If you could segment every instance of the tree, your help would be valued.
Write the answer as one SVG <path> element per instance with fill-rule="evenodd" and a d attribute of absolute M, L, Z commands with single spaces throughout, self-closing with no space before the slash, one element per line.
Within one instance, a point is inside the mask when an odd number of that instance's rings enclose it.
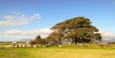
<path fill-rule="evenodd" d="M 45 39 L 41 39 L 40 42 L 40 44 L 45 45 L 47 43 Z"/>
<path fill-rule="evenodd" d="M 101 34 L 97 33 L 95 33 L 94 36 L 95 39 L 99 41 L 103 41 L 102 40 Z"/>
<path fill-rule="evenodd" d="M 64 35 L 58 32 L 53 32 L 46 38 L 49 43 L 53 45 L 60 44 L 61 44 L 61 39 L 63 36 Z"/>
<path fill-rule="evenodd" d="M 85 43 L 94 42 L 94 40 L 99 40 L 100 41 L 102 39 L 100 34 L 99 33 L 97 34 L 94 33 L 99 31 L 95 26 L 91 25 L 91 21 L 87 18 L 83 17 L 74 17 L 76 18 L 72 18 L 62 22 L 58 23 L 50 29 L 54 31 L 55 32 L 53 32 L 46 38 L 49 40 L 54 40 L 58 41 L 56 40 L 68 39 L 72 39 L 73 43 L 77 44 L 78 43 Z"/>
<path fill-rule="evenodd" d="M 31 45 L 32 47 L 34 43 L 35 45 L 35 41 L 32 40 L 29 42 Z"/>
<path fill-rule="evenodd" d="M 35 38 L 34 42 L 35 40 L 35 44 L 40 44 L 41 36 L 39 35 Z"/>

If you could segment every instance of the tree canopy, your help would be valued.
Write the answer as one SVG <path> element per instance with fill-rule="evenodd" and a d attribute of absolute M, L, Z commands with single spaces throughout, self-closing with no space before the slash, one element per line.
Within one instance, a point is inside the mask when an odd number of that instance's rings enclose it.
<path fill-rule="evenodd" d="M 35 40 L 35 44 L 40 44 L 41 36 L 39 35 L 35 38 L 34 42 Z"/>
<path fill-rule="evenodd" d="M 92 23 L 90 20 L 90 19 L 83 17 L 74 17 L 76 18 L 72 18 L 64 21 L 56 24 L 56 25 L 51 28 L 52 31 L 53 29 L 53 31 L 47 38 L 47 40 L 54 40 L 59 42 L 60 44 L 60 40 L 66 39 L 70 39 L 74 42 L 73 43 L 77 44 L 75 43 L 84 43 L 95 42 L 93 41 L 97 40 L 101 41 L 102 39 L 101 34 L 96 32 L 100 31 L 94 26 L 90 24 Z"/>

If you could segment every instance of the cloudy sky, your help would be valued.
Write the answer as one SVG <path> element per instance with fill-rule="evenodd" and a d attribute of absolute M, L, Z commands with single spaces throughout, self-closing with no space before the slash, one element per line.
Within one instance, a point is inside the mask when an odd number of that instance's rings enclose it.
<path fill-rule="evenodd" d="M 48 34 L 52 32 L 49 28 L 50 28 L 56 24 L 57 23 L 65 20 L 71 18 L 79 16 L 83 16 L 88 18 L 92 21 L 92 25 L 96 26 L 100 31 L 103 37 L 115 37 L 115 26 L 114 28 L 115 22 L 115 0 L 0 0 L 0 41 L 13 41 L 28 38 L 33 38 L 37 35 L 41 35 L 42 37 L 46 37 Z"/>

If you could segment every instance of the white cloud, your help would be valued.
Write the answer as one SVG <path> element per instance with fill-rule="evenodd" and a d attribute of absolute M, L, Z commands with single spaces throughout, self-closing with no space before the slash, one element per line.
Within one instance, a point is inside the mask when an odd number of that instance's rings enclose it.
<path fill-rule="evenodd" d="M 115 37 L 115 33 L 114 32 L 110 32 L 100 31 L 98 32 L 101 33 L 102 37 Z"/>
<path fill-rule="evenodd" d="M 12 26 L 23 25 L 28 23 L 33 20 L 40 18 L 40 15 L 37 13 L 31 16 L 29 16 L 19 13 L 20 12 L 11 11 L 11 14 L 13 15 L 8 15 L 3 17 L 3 18 L 0 22 L 0 26 Z"/>
<path fill-rule="evenodd" d="M 45 37 L 49 35 L 52 31 L 48 28 L 41 28 L 43 29 L 30 30 L 25 31 L 19 30 L 11 30 L 1 31 L 0 34 L 11 34 L 16 35 L 14 34 L 25 35 L 42 35 L 40 36 Z M 115 37 L 115 33 L 102 31 L 99 31 L 100 34 L 101 32 L 102 37 Z"/>
<path fill-rule="evenodd" d="M 26 35 L 24 34 L 29 35 L 42 35 L 40 36 L 45 37 L 49 35 L 52 31 L 48 28 L 44 28 L 42 29 L 30 30 L 25 31 L 17 30 L 9 30 L 0 32 L 0 34 L 13 34 Z"/>

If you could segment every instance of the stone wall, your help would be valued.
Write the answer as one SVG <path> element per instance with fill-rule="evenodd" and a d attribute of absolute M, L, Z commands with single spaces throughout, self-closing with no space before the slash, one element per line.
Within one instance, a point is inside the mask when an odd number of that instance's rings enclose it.
<path fill-rule="evenodd" d="M 12 47 L 46 47 L 46 45 L 34 44 L 35 45 L 27 44 L 11 44 Z"/>

